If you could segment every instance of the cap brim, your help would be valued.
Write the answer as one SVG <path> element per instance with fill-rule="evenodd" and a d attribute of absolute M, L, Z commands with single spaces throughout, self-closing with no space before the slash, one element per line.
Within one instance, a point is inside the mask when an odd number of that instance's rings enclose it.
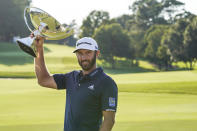
<path fill-rule="evenodd" d="M 80 49 L 77 49 L 72 52 L 75 53 L 79 50 L 82 49 L 87 50 L 94 51 L 98 51 L 96 50 L 88 49 L 84 48 L 80 48 Z"/>
<path fill-rule="evenodd" d="M 77 53 L 75 52 L 79 49 L 77 49 L 73 51 L 73 53 Z"/>

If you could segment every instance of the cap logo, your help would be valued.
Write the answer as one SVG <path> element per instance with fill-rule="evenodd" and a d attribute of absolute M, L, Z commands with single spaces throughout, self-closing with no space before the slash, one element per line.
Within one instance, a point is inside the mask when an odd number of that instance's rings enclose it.
<path fill-rule="evenodd" d="M 82 43 L 78 43 L 77 46 L 82 45 L 80 44 L 85 44 L 92 45 L 92 43 L 84 42 L 80 42 Z"/>

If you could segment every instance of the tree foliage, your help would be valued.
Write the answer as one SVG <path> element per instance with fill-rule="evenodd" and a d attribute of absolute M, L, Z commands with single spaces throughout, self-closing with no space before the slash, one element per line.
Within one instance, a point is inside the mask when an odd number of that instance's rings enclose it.
<path fill-rule="evenodd" d="M 161 39 L 166 30 L 167 30 L 168 26 L 162 25 L 154 25 L 148 29 L 145 35 L 145 38 L 144 39 L 146 44 L 145 55 L 144 53 L 145 57 L 146 57 L 152 61 L 156 61 L 154 59 L 156 58 L 156 54 L 157 50 L 161 43 Z"/>
<path fill-rule="evenodd" d="M 164 67 L 166 71 L 167 70 L 168 70 L 172 63 L 171 59 L 171 55 L 169 51 L 167 46 L 163 44 L 161 44 L 158 48 L 156 53 L 157 61 L 158 62 L 156 62 L 159 67 L 159 69 L 163 69 L 161 68 Z"/>
<path fill-rule="evenodd" d="M 26 34 L 28 31 L 24 21 L 24 17 L 23 14 L 25 6 L 27 6 L 28 5 L 30 1 L 26 0 L 2 0 L 4 1 L 0 1 L 0 29 L 1 27 L 0 34 L 0 40 L 4 41 L 8 41 L 12 39 L 13 36 L 17 36 Z"/>
<path fill-rule="evenodd" d="M 122 27 L 123 29 L 129 31 L 134 21 L 134 16 L 132 15 L 128 15 L 124 14 L 120 16 L 116 18 L 115 17 L 115 22 L 119 23 Z"/>
<path fill-rule="evenodd" d="M 195 17 L 187 27 L 184 33 L 184 44 L 185 52 L 184 52 L 186 55 L 187 60 L 190 64 L 190 69 L 194 68 L 193 67 L 192 63 L 195 62 L 196 62 L 197 58 L 197 36 L 196 38 L 197 34 L 197 17 Z"/>
<path fill-rule="evenodd" d="M 121 24 L 114 23 L 112 24 L 104 25 L 99 28 L 95 31 L 94 37 L 97 42 L 98 42 L 101 52 L 101 59 L 102 59 L 108 62 L 112 63 L 112 67 L 115 68 L 115 61 L 114 57 L 124 57 L 129 59 L 133 59 L 134 57 L 134 51 L 132 47 L 130 45 L 130 41 L 129 37 L 125 31 L 124 31 L 120 25 Z"/>
<path fill-rule="evenodd" d="M 87 36 L 91 37 L 94 33 L 94 32 L 97 28 L 103 24 L 107 23 L 109 20 L 109 13 L 104 11 L 97 11 L 95 10 L 93 11 L 88 15 L 86 19 L 84 19 L 81 27 L 81 31 L 82 31 L 80 35 L 80 37 L 87 37 Z"/>
<path fill-rule="evenodd" d="M 176 23 L 172 25 L 162 38 L 162 44 L 167 45 L 167 46 L 169 50 L 173 61 L 175 62 L 182 61 L 187 65 L 187 62 L 193 63 L 192 62 L 196 59 L 195 58 L 191 59 L 191 56 L 187 56 L 192 52 L 190 47 L 189 49 L 187 45 L 189 44 L 188 39 L 193 38 L 187 33 L 190 32 L 191 34 L 192 30 L 188 31 L 190 26 L 190 30 L 191 28 L 191 22 L 194 17 L 193 15 L 190 15 L 190 17 L 184 18 L 182 18 L 176 21 Z M 193 64 L 190 64 L 190 69 L 191 67 L 191 65 Z M 195 31 L 195 28 L 194 29 Z"/>
<path fill-rule="evenodd" d="M 166 24 L 168 23 L 163 14 L 168 14 L 171 19 L 172 14 L 176 12 L 177 6 L 178 7 L 184 5 L 183 3 L 176 0 L 160 0 L 162 1 L 154 0 L 136 0 L 130 7 L 130 8 L 133 12 L 135 16 L 136 21 L 140 27 L 144 29 L 148 29 L 151 25 L 156 24 Z M 175 6 L 176 8 L 174 8 Z"/>
<path fill-rule="evenodd" d="M 185 19 L 181 19 L 179 20 L 173 25 L 169 29 L 165 34 L 162 39 L 162 44 L 163 44 L 167 45 L 173 58 L 173 61 L 181 61 L 185 62 L 186 60 L 184 52 L 184 46 L 183 44 L 184 38 L 183 34 L 186 28 L 189 23 L 189 21 Z"/>

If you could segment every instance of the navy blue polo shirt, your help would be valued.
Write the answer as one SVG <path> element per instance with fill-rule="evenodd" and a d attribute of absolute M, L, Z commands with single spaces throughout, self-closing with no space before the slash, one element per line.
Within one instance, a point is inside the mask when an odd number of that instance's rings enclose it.
<path fill-rule="evenodd" d="M 84 76 L 83 77 L 82 71 L 73 71 L 69 73 L 65 74 L 54 74 L 53 76 L 56 83 L 58 89 L 66 89 L 66 103 L 65 114 L 64 127 L 64 131 L 99 131 L 100 126 L 102 122 L 102 111 L 116 111 L 117 105 L 117 99 L 118 91 L 117 86 L 113 79 L 103 72 L 102 68 L 97 68 L 89 74 Z"/>

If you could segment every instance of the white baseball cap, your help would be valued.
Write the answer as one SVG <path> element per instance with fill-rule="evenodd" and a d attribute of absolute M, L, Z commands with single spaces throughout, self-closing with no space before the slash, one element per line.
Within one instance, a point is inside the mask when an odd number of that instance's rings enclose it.
<path fill-rule="evenodd" d="M 97 43 L 93 38 L 89 37 L 84 37 L 80 39 L 76 42 L 76 48 L 73 52 L 74 54 L 77 50 L 81 49 L 93 50 L 92 51 L 98 50 L 98 46 Z"/>

